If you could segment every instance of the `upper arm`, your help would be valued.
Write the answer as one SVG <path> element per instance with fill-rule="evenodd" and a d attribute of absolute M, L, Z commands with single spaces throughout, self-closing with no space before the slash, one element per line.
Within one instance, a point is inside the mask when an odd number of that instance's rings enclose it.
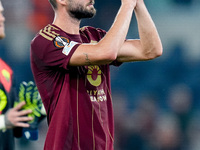
<path fill-rule="evenodd" d="M 126 40 L 123 45 L 119 51 L 117 56 L 117 60 L 120 62 L 126 62 L 133 61 L 144 60 L 145 58 L 142 52 L 142 47 L 139 39 L 134 39 L 136 40 Z"/>
<path fill-rule="evenodd" d="M 157 57 L 160 56 L 159 50 L 158 50 L 155 48 L 149 47 L 148 49 L 144 49 L 141 43 L 140 39 L 129 39 L 131 40 L 126 40 L 121 48 L 118 52 L 117 59 L 119 62 L 123 62 L 138 61 L 149 60 Z"/>

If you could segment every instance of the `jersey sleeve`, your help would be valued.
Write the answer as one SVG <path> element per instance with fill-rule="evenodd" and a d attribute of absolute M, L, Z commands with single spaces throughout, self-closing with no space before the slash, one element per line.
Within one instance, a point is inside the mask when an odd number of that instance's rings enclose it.
<path fill-rule="evenodd" d="M 69 61 L 72 55 L 76 49 L 80 44 L 76 42 L 72 41 L 56 32 L 49 29 L 47 30 L 44 29 L 40 31 L 40 32 L 32 42 L 31 45 L 31 53 L 35 60 L 34 62 L 36 63 L 38 67 L 57 67 L 67 69 Z"/>

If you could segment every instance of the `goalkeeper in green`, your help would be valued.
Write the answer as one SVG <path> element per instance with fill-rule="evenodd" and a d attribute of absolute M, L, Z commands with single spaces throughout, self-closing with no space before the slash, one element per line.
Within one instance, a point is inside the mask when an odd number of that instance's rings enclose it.
<path fill-rule="evenodd" d="M 2 59 L 0 57 L 0 150 L 14 150 L 14 137 L 20 137 L 24 136 L 27 139 L 37 140 L 37 123 L 41 120 L 42 116 L 41 114 L 42 104 L 39 94 L 36 87 L 33 82 L 24 83 L 26 82 L 20 83 L 19 96 L 19 100 L 18 98 L 15 85 L 13 81 L 13 71 L 9 65 Z M 0 39 L 3 39 L 5 36 L 5 32 L 4 25 L 5 19 L 3 15 L 4 10 L 2 4 L 0 0 Z"/>

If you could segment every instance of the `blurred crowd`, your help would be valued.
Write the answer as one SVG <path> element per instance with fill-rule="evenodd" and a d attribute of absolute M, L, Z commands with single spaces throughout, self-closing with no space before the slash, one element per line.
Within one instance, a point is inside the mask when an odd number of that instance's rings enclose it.
<path fill-rule="evenodd" d="M 122 78 L 128 78 L 130 86 L 126 86 L 127 83 L 122 83 L 120 84 L 125 90 L 119 90 L 117 83 L 113 83 L 114 91 L 113 95 L 115 118 L 115 125 L 116 149 L 119 150 L 200 150 L 200 125 L 199 84 L 198 79 L 192 84 L 193 79 L 188 73 L 188 69 L 186 63 L 184 66 L 174 64 L 173 72 L 170 64 L 167 63 L 172 59 L 171 57 L 162 62 L 163 61 L 150 62 L 146 62 L 143 64 L 131 64 L 128 70 L 127 66 L 122 70 L 118 70 L 119 74 L 131 69 L 136 70 Z M 197 63 L 195 67 L 189 69 L 197 76 L 200 71 Z M 163 67 L 164 71 L 159 73 L 161 68 L 157 66 Z M 138 73 L 138 68 L 143 69 L 143 71 Z M 161 79 L 157 76 L 164 76 Z M 168 67 L 164 67 L 165 62 Z M 122 79 L 118 82 L 126 81 Z M 128 90 L 131 88 L 132 93 Z"/>
<path fill-rule="evenodd" d="M 200 32 L 199 28 L 200 20 L 200 0 L 164 0 L 160 1 L 154 0 L 145 0 L 148 8 L 155 22 L 163 42 L 164 52 L 163 56 L 155 60 L 144 62 L 137 62 L 125 64 L 118 68 L 112 67 L 111 72 L 113 101 L 115 117 L 115 150 L 200 150 L 200 100 L 200 71 L 199 67 L 200 63 Z M 1 56 L 13 69 L 17 78 L 16 85 L 23 81 L 33 80 L 29 59 L 29 54 L 30 43 L 35 34 L 43 27 L 47 24 L 53 22 L 53 12 L 50 5 L 47 0 L 1 0 L 4 6 L 6 19 L 6 38 L 0 41 Z M 104 0 L 96 1 L 97 14 L 94 19 L 83 20 L 82 25 L 89 25 L 108 30 L 112 22 L 120 4 L 120 0 Z M 46 120 L 39 125 L 40 132 L 39 141 L 27 141 L 23 139 L 16 139 L 17 149 L 22 150 L 26 149 L 33 150 L 43 148 L 44 139 L 47 129 Z M 138 38 L 137 28 L 133 16 L 132 27 L 128 34 L 128 38 Z"/>

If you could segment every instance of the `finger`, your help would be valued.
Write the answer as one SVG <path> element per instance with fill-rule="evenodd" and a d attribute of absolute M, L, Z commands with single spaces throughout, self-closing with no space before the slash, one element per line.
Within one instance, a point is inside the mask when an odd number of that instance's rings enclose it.
<path fill-rule="evenodd" d="M 18 122 L 25 122 L 32 121 L 34 119 L 31 117 L 19 117 L 15 120 Z"/>
<path fill-rule="evenodd" d="M 27 123 L 20 122 L 15 124 L 17 125 L 15 126 L 19 127 L 23 127 L 27 128 L 31 126 Z"/>
<path fill-rule="evenodd" d="M 17 106 L 13 108 L 16 110 L 19 110 L 26 104 L 24 100 L 23 102 L 21 102 L 17 105 L 15 105 Z"/>
<path fill-rule="evenodd" d="M 33 112 L 31 111 L 33 110 L 27 109 L 29 110 L 22 110 L 18 112 L 17 111 L 17 115 L 18 117 L 27 115 Z"/>

